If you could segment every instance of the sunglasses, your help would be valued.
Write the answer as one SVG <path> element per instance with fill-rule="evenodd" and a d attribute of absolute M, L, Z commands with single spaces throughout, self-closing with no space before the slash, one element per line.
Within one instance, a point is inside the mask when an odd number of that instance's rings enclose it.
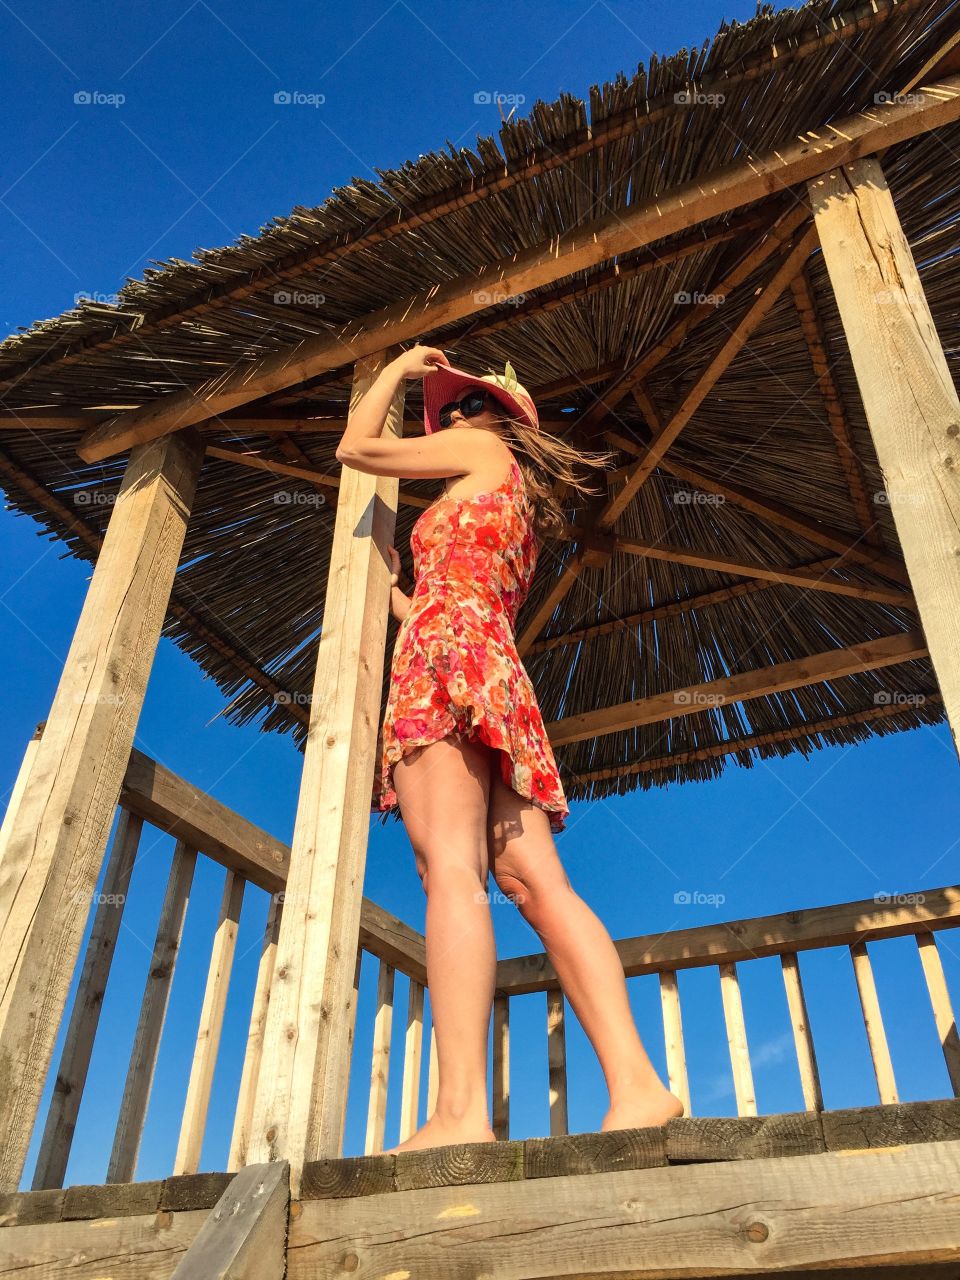
<path fill-rule="evenodd" d="M 448 428 L 452 420 L 452 413 L 458 409 L 464 419 L 472 418 L 483 410 L 487 402 L 487 392 L 477 389 L 472 389 L 459 400 L 450 402 L 440 408 L 438 418 L 441 428 Z"/>

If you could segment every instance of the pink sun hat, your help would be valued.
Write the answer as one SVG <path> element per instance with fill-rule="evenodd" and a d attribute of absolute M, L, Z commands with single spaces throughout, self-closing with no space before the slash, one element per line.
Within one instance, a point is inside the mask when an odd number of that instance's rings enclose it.
<path fill-rule="evenodd" d="M 440 430 L 439 413 L 443 406 L 458 398 L 467 387 L 477 387 L 490 393 L 508 412 L 526 420 L 534 429 L 539 429 L 538 413 L 529 392 L 517 380 L 514 372 L 508 360 L 503 374 L 474 375 L 449 365 L 437 364 L 434 371 L 423 376 L 424 418 L 426 434 Z"/>

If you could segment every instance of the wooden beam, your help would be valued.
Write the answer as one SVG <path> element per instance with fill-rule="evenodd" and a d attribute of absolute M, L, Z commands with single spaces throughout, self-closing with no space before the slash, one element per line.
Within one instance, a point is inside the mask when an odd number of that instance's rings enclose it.
<path fill-rule="evenodd" d="M 283 1280 L 287 1273 L 287 1232 L 290 1201 L 289 1166 L 284 1160 L 269 1164 L 249 1165 L 236 1175 L 211 1211 L 206 1221 L 171 1275 L 172 1280 Z"/>
<path fill-rule="evenodd" d="M 711 966 L 828 947 L 845 946 L 859 938 L 875 939 L 910 936 L 919 932 L 960 927 L 960 885 L 950 885 L 888 900 L 874 898 L 807 908 L 765 916 L 663 931 L 614 941 L 627 978 L 660 972 Z M 545 952 L 497 961 L 496 992 L 511 997 L 557 988 L 559 979 Z"/>
<path fill-rule="evenodd" d="M 546 729 L 552 746 L 556 747 L 687 715 L 698 714 L 717 706 L 757 698 L 913 660 L 928 655 L 922 631 L 914 630 L 860 643 L 845 649 L 831 650 L 680 689 L 675 689 L 568 717 L 547 724 Z"/>
<path fill-rule="evenodd" d="M 369 474 L 344 466 L 317 660 L 311 718 L 278 946 L 276 973 L 282 977 L 271 992 L 250 1144 L 251 1160 L 289 1158 L 295 1196 L 305 1160 L 338 1155 L 350 1039 L 347 1024 L 360 931 L 362 891 L 386 641 L 389 566 L 383 549 L 394 534 L 398 478 Z M 353 404 L 367 390 L 393 352 L 358 362 Z M 403 414 L 403 389 L 400 384 L 383 431 L 398 435 Z"/>
<path fill-rule="evenodd" d="M 138 449 L 131 455 L 0 869 L 0 1190 L 17 1189 L 105 850 L 184 539 L 202 459 L 199 432 L 191 431 Z"/>
<path fill-rule="evenodd" d="M 86 462 L 98 461 L 141 443 L 222 413 L 424 333 L 487 309 L 490 296 L 514 295 L 530 291 L 739 208 L 877 150 L 960 119 L 960 76 L 917 90 L 910 100 L 885 103 L 835 122 L 795 142 L 723 168 L 623 210 L 618 210 L 494 265 L 473 278 L 457 278 L 350 323 L 335 338 L 323 335 L 299 342 L 294 349 L 276 352 L 226 375 L 221 372 L 198 386 L 163 395 L 138 410 L 121 415 L 87 433 L 77 451 Z"/>
<path fill-rule="evenodd" d="M 960 752 L 960 571 L 958 532 L 960 525 L 960 402 L 920 279 L 881 166 L 870 158 L 825 174 L 808 187 L 825 260 L 839 310 L 890 504 L 956 747 Z"/>

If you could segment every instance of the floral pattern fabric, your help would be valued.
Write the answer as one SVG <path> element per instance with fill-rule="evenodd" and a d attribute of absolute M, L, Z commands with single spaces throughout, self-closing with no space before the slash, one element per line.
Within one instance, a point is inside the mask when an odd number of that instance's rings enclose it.
<path fill-rule="evenodd" d="M 522 473 L 514 457 L 508 478 L 494 490 L 464 498 L 441 497 L 422 513 L 411 533 L 415 586 L 409 611 L 397 631 L 385 714 L 377 745 L 378 760 L 371 807 L 385 814 L 399 805 L 393 785 L 393 765 L 415 748 L 456 733 L 478 738 L 499 751 L 501 778 L 520 795 L 547 812 L 553 834 L 563 830 L 569 809 L 531 681 L 517 653 L 513 627 L 532 580 L 539 550 Z"/>

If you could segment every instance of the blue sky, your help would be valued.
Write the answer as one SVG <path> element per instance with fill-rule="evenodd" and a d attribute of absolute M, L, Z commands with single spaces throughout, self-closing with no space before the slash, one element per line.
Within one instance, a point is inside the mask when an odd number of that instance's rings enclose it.
<path fill-rule="evenodd" d="M 722 18 L 749 19 L 754 6 L 530 3 L 521 6 L 361 3 L 348 6 L 187 3 L 109 7 L 56 1 L 38 9 L 14 2 L 0 6 L 8 142 L 0 181 L 0 234 L 7 287 L 0 312 L 3 333 L 66 310 L 80 293 L 111 297 L 127 277 L 140 277 L 152 261 L 231 242 L 299 204 L 317 205 L 335 188 L 431 150 L 497 132 L 497 108 L 474 99 L 492 91 L 522 96 L 521 113 L 563 91 L 585 96 L 590 85 L 711 36 Z M 956 757 L 946 728 L 940 726 L 728 772 L 717 782 L 648 791 L 575 808 L 558 845 L 572 882 L 618 937 L 953 884 L 960 824 Z M 288 739 L 227 725 L 218 689 L 168 641 L 161 642 L 137 738 L 137 746 L 284 840 L 291 837 L 302 758 Z M 50 705 L 90 573 L 25 517 L 0 512 L 0 644 L 7 680 L 0 762 L 0 794 L 9 794 L 24 746 Z M 148 828 L 141 846 L 67 1182 L 102 1181 L 171 850 L 170 839 Z M 224 872 L 200 859 L 137 1177 L 162 1177 L 171 1166 Z M 849 957 L 841 948 L 804 956 L 803 969 L 828 1108 L 877 1101 Z M 871 946 L 901 1099 L 950 1096 L 914 942 L 909 937 Z M 760 1111 L 803 1109 L 778 963 L 775 957 L 740 966 Z M 223 1169 L 266 899 L 251 889 L 244 906 L 235 969 L 201 1168 Z M 681 997 L 695 1113 L 735 1115 L 717 973 L 706 969 L 681 973 Z M 512 1137 L 543 1134 L 548 1127 L 543 995 L 514 1002 Z M 372 827 L 365 894 L 419 929 L 424 900 L 402 826 Z M 589 1046 L 570 1017 L 571 1129 L 596 1128 L 605 1108 L 604 1087 Z M 358 1073 L 350 1099 L 346 1151 L 362 1150 L 375 967 L 365 967 L 357 1027 Z M 630 983 L 637 1019 L 654 1061 L 663 1068 L 663 1049 L 655 978 Z M 536 936 L 506 905 L 493 912 L 501 956 L 539 950 Z M 960 996 L 960 947 L 948 931 L 938 937 L 955 1004 Z M 398 980 L 396 1024 L 403 1021 L 407 987 Z M 388 1140 L 396 1137 L 397 1087 L 388 1115 Z M 678 905 L 683 889 L 718 899 Z"/>

